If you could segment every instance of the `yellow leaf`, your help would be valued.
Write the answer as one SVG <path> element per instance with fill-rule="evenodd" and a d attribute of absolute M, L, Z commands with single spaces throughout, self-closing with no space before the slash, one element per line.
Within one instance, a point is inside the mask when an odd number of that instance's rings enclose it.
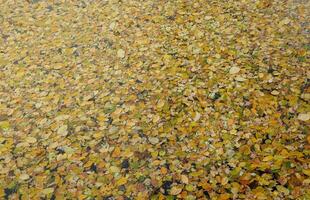
<path fill-rule="evenodd" d="M 0 128 L 5 130 L 10 128 L 10 125 L 8 121 L 3 121 L 1 122 L 0 123 Z"/>
<path fill-rule="evenodd" d="M 37 139 L 33 137 L 27 137 L 26 140 L 27 143 L 36 143 Z"/>
<path fill-rule="evenodd" d="M 155 152 L 151 152 L 152 157 L 156 158 L 158 155 L 158 151 L 153 151 Z"/>
<path fill-rule="evenodd" d="M 2 188 L 0 188 L 0 197 L 4 197 L 5 196 L 4 189 Z"/>
<path fill-rule="evenodd" d="M 90 160 L 84 164 L 85 169 L 86 168 L 90 167 L 93 163 L 93 162 L 94 161 Z"/>
<path fill-rule="evenodd" d="M 307 175 L 308 176 L 310 176 L 310 169 L 303 169 L 303 173 Z"/>
<path fill-rule="evenodd" d="M 168 170 L 167 172 L 167 168 L 163 167 L 162 166 L 160 170 L 162 175 L 163 173 L 164 175 L 167 174 Z"/>
<path fill-rule="evenodd" d="M 62 126 L 58 128 L 57 133 L 58 134 L 62 136 L 66 136 L 68 133 L 68 129 L 67 131 L 68 127 L 67 125 L 62 125 Z"/>
<path fill-rule="evenodd" d="M 172 195 L 177 195 L 182 192 L 182 187 L 178 186 L 180 187 L 177 186 L 175 186 L 171 188 L 170 193 Z"/>
<path fill-rule="evenodd" d="M 50 194 L 54 192 L 54 188 L 46 188 L 42 190 L 42 193 L 46 195 Z"/>
<path fill-rule="evenodd" d="M 203 174 L 203 170 L 198 170 L 200 171 L 192 172 L 190 174 L 191 176 L 196 177 L 197 177 Z"/>
<path fill-rule="evenodd" d="M 120 178 L 120 179 L 116 181 L 116 185 L 121 186 L 119 185 L 123 185 L 127 183 L 127 178 L 125 177 L 124 177 Z"/>
<path fill-rule="evenodd" d="M 189 180 L 187 176 L 185 175 L 181 175 L 181 182 L 185 184 L 188 184 L 189 182 Z"/>
<path fill-rule="evenodd" d="M 26 180 L 30 178 L 28 174 L 21 174 L 19 178 L 21 180 Z"/>
<path fill-rule="evenodd" d="M 153 122 L 156 123 L 160 120 L 160 116 L 159 115 L 155 115 L 153 119 Z"/>
<path fill-rule="evenodd" d="M 112 157 L 119 157 L 121 152 L 121 149 L 118 147 L 116 147 L 113 152 L 112 155 Z"/>
<path fill-rule="evenodd" d="M 117 56 L 120 58 L 124 58 L 125 56 L 125 51 L 123 49 L 119 49 L 117 52 Z"/>
<path fill-rule="evenodd" d="M 111 166 L 110 169 L 111 172 L 113 173 L 117 173 L 121 170 L 119 168 L 115 166 Z"/>
<path fill-rule="evenodd" d="M 106 121 L 106 117 L 102 114 L 100 114 L 97 118 L 97 119 L 99 122 L 103 122 Z"/>
<path fill-rule="evenodd" d="M 162 100 L 159 100 L 157 106 L 158 108 L 162 108 L 165 104 L 166 103 Z"/>
<path fill-rule="evenodd" d="M 230 198 L 230 195 L 227 193 L 223 194 L 222 193 L 219 197 L 219 200 L 226 200 Z"/>
<path fill-rule="evenodd" d="M 102 138 L 103 137 L 103 133 L 102 132 L 99 132 L 92 134 L 92 137 L 96 139 Z"/>
<path fill-rule="evenodd" d="M 268 162 L 266 161 L 271 161 L 273 158 L 273 156 L 271 155 L 264 157 L 263 161 Z"/>

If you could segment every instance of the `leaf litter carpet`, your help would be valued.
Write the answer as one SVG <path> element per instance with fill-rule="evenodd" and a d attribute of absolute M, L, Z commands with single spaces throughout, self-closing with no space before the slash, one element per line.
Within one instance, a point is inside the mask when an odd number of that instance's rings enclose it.
<path fill-rule="evenodd" d="M 184 199 L 188 200 L 203 199 L 225 200 L 232 199 L 310 199 L 310 147 L 309 124 L 310 120 L 309 25 L 310 2 L 301 0 L 227 0 L 223 1 L 207 0 L 86 0 L 82 1 L 1 0 L 0 11 L 0 199 L 102 199 L 106 200 L 153 199 Z"/>

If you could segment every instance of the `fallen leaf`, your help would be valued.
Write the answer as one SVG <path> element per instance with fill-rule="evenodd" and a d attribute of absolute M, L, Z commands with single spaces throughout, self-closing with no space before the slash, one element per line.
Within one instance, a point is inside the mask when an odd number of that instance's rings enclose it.
<path fill-rule="evenodd" d="M 298 119 L 302 121 L 308 121 L 310 118 L 310 114 L 308 113 L 301 113 L 298 115 Z"/>
<path fill-rule="evenodd" d="M 170 194 L 173 195 L 177 195 L 181 193 L 183 188 L 179 186 L 173 186 L 170 191 Z"/>
<path fill-rule="evenodd" d="M 23 181 L 28 179 L 31 177 L 27 174 L 21 174 L 19 177 L 19 179 Z"/>
<path fill-rule="evenodd" d="M 125 51 L 123 49 L 119 49 L 117 52 L 117 56 L 120 58 L 124 58 L 125 56 Z"/>
<path fill-rule="evenodd" d="M 229 71 L 230 74 L 237 74 L 240 70 L 240 68 L 238 67 L 231 67 Z"/>
<path fill-rule="evenodd" d="M 66 136 L 68 133 L 68 129 L 67 131 L 68 127 L 67 125 L 63 125 L 59 127 L 57 131 L 57 134 L 61 136 Z"/>

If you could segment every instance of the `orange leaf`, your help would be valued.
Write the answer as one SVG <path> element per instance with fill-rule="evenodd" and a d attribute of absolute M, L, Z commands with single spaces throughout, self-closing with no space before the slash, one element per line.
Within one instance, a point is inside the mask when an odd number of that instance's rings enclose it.
<path fill-rule="evenodd" d="M 118 147 L 116 147 L 113 152 L 112 155 L 112 157 L 119 157 L 121 152 L 120 148 Z"/>

